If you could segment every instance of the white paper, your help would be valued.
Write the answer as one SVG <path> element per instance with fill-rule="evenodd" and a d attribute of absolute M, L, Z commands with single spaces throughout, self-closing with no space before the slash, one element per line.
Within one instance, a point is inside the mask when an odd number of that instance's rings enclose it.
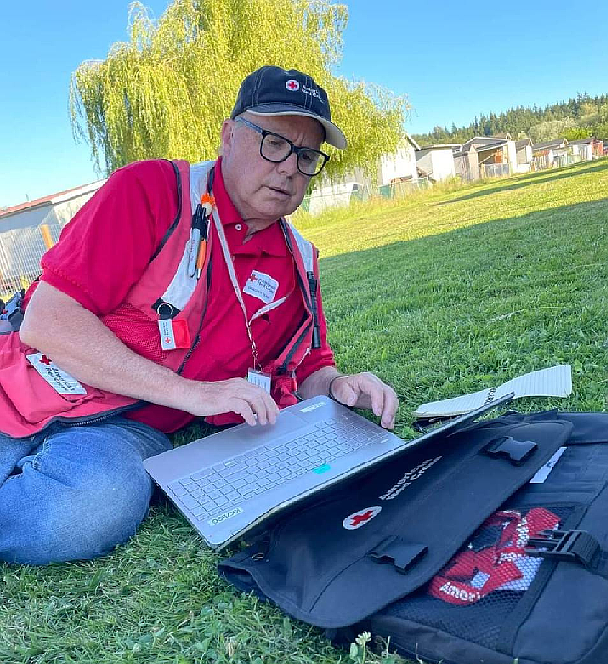
<path fill-rule="evenodd" d="M 457 415 L 466 413 L 480 407 L 485 403 L 513 392 L 515 399 L 523 397 L 538 396 L 546 396 L 565 397 L 572 393 L 571 365 L 557 365 L 552 367 L 532 372 L 510 380 L 496 388 L 487 388 L 477 392 L 443 400 L 426 403 L 419 406 L 414 414 L 419 417 L 429 417 Z"/>

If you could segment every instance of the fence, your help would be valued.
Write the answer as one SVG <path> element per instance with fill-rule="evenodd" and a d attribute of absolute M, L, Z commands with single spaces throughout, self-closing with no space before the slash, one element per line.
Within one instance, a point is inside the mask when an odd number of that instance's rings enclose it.
<path fill-rule="evenodd" d="M 408 180 L 384 185 L 379 188 L 380 195 L 385 198 L 399 198 L 422 189 L 426 189 L 432 186 L 429 179 L 426 176 L 415 180 Z"/>
<path fill-rule="evenodd" d="M 57 221 L 29 227 L 10 230 L 0 233 L 0 298 L 5 299 L 20 289 L 25 288 L 38 277 L 41 271 L 40 260 L 44 252 L 57 241 L 63 225 Z"/>
<path fill-rule="evenodd" d="M 486 178 L 495 177 L 501 177 L 510 175 L 509 163 L 484 164 L 481 164 L 482 177 Z"/>

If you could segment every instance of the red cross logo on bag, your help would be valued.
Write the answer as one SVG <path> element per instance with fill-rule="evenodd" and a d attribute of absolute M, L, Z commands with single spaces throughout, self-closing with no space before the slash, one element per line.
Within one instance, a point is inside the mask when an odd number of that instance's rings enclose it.
<path fill-rule="evenodd" d="M 343 520 L 343 527 L 348 530 L 354 530 L 359 528 L 369 522 L 373 518 L 382 510 L 382 506 L 374 506 L 359 511 L 350 515 Z"/>
<path fill-rule="evenodd" d="M 529 539 L 537 536 L 541 531 L 556 529 L 559 524 L 559 519 L 555 514 L 544 508 L 533 508 L 524 516 L 514 510 L 496 512 L 485 521 L 465 550 L 455 555 L 444 569 L 432 579 L 428 591 L 431 596 L 452 604 L 467 605 L 474 603 L 496 590 L 526 590 L 533 578 L 541 562 L 541 558 L 532 558 L 526 555 L 524 549 Z"/>

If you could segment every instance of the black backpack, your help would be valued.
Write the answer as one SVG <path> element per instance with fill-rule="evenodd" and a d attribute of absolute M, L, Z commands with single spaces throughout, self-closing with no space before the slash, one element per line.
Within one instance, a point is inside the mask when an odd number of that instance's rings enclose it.
<path fill-rule="evenodd" d="M 600 663 L 608 661 L 608 449 L 608 414 L 543 412 L 529 415 L 510 414 L 466 427 L 442 439 L 410 450 L 287 511 L 249 548 L 220 563 L 220 572 L 236 586 L 267 598 L 298 619 L 326 628 L 331 639 L 348 643 L 364 630 L 385 638 L 402 654 L 452 664 L 519 664 Z"/>

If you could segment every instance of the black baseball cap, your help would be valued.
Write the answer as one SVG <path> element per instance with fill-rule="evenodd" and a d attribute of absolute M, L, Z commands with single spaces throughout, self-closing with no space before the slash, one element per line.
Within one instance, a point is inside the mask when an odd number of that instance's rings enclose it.
<path fill-rule="evenodd" d="M 268 115 L 272 116 L 287 115 L 311 116 L 321 123 L 325 130 L 325 141 L 340 149 L 346 148 L 347 142 L 343 133 L 331 120 L 331 110 L 325 90 L 314 82 L 311 77 L 297 70 L 287 70 L 274 66 L 264 66 L 247 76 L 242 83 L 231 115 L 232 119 L 246 111 L 256 115 Z"/>

